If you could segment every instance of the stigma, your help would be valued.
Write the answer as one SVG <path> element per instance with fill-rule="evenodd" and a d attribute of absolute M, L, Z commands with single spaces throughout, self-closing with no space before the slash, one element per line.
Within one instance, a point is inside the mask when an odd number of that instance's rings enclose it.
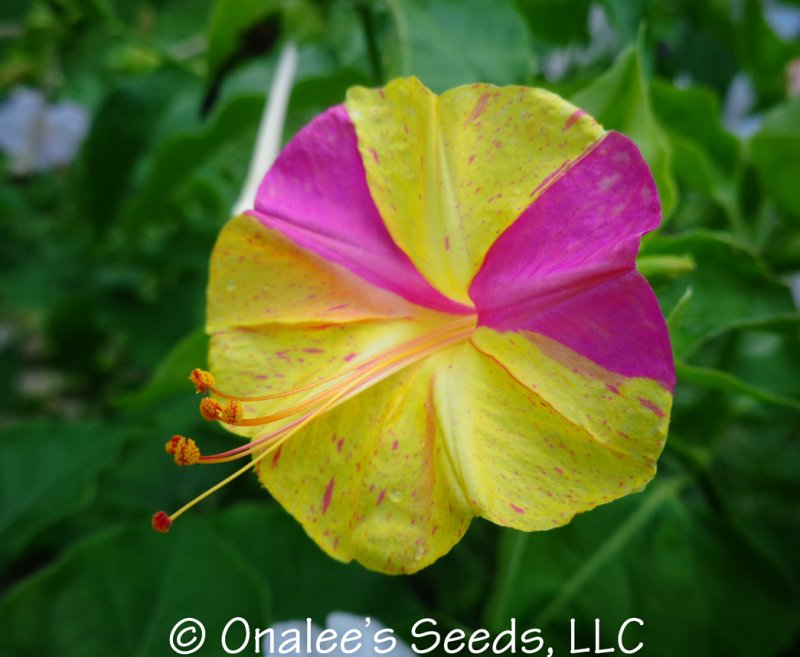
<path fill-rule="evenodd" d="M 217 388 L 215 378 L 210 372 L 197 368 L 190 373 L 189 379 L 194 385 L 197 393 L 204 395 L 199 404 L 199 413 L 206 420 L 219 422 L 234 427 L 264 427 L 249 443 L 217 454 L 203 455 L 194 440 L 176 434 L 165 445 L 165 450 L 179 466 L 220 463 L 251 457 L 247 463 L 172 514 L 160 511 L 153 515 L 152 524 L 154 531 L 166 533 L 177 518 L 195 505 L 259 463 L 275 452 L 301 429 L 326 412 L 395 373 L 441 350 L 469 339 L 476 328 L 477 319 L 474 315 L 460 318 L 440 326 L 421 336 L 386 350 L 377 355 L 346 367 L 332 376 L 284 391 L 256 396 L 239 396 Z M 243 403 L 288 399 L 302 395 L 300 400 L 287 403 L 274 412 L 256 417 L 245 417 Z"/>

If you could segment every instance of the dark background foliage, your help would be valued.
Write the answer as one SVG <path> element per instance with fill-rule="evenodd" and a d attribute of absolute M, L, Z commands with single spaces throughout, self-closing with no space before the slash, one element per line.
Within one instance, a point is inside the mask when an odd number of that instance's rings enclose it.
<path fill-rule="evenodd" d="M 602 645 L 613 645 L 619 622 L 636 615 L 647 623 L 636 635 L 648 657 L 783 656 L 798 654 L 800 555 L 800 316 L 788 285 L 800 270 L 800 95 L 791 96 L 791 64 L 800 54 L 796 31 L 787 37 L 780 17 L 800 3 L 710 0 L 5 0 L 0 9 L 0 94 L 22 85 L 43 89 L 51 101 L 72 100 L 87 107 L 92 125 L 73 164 L 43 174 L 13 175 L 10 158 L 0 158 L 0 374 L 5 384 L 0 420 L 0 654 L 11 656 L 169 655 L 168 629 L 184 615 L 204 619 L 212 636 L 231 616 L 244 616 L 255 626 L 342 610 L 380 618 L 402 636 L 424 615 L 449 628 L 504 630 L 513 616 L 520 627 L 540 627 L 558 655 L 568 654 L 569 619 L 576 618 L 584 646 L 591 642 L 594 617 L 603 620 Z M 329 560 L 252 478 L 244 477 L 198 507 L 164 538 L 148 528 L 153 510 L 176 508 L 222 476 L 217 468 L 177 470 L 163 454 L 163 441 L 176 431 L 197 437 L 210 448 L 228 446 L 231 437 L 199 419 L 186 373 L 205 359 L 204 301 L 208 256 L 243 182 L 266 93 L 283 42 L 299 43 L 300 62 L 288 112 L 285 139 L 323 108 L 342 101 L 348 85 L 378 85 L 397 75 L 415 74 L 436 91 L 473 81 L 538 85 L 555 90 L 638 143 L 656 175 L 665 211 L 664 225 L 644 242 L 638 268 L 651 280 L 668 319 L 679 373 L 671 431 L 657 477 L 646 491 L 587 513 L 562 529 L 528 536 L 477 521 L 454 551 L 417 576 L 389 578 Z M 216 655 L 212 644 L 197 654 Z"/>

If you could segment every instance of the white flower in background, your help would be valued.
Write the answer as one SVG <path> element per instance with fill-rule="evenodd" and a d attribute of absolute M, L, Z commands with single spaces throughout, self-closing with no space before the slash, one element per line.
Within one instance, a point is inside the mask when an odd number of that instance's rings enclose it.
<path fill-rule="evenodd" d="M 49 105 L 41 91 L 19 87 L 13 91 L 10 96 L 0 107 L 0 149 L 12 158 L 11 173 L 22 175 L 37 171 L 44 171 L 65 165 L 72 161 L 88 130 L 88 113 L 83 107 L 75 103 L 65 102 Z"/>
<path fill-rule="evenodd" d="M 745 72 L 736 74 L 729 85 L 723 102 L 722 113 L 723 123 L 728 130 L 740 138 L 747 138 L 756 132 L 761 126 L 763 118 L 760 114 L 752 114 L 756 101 L 756 91 L 750 78 Z"/>
<path fill-rule="evenodd" d="M 262 654 L 266 656 L 305 655 L 332 657 L 371 657 L 378 655 L 396 657 L 416 657 L 410 648 L 395 636 L 393 631 L 382 624 L 374 618 L 355 615 L 343 612 L 332 612 L 326 619 L 326 629 L 322 629 L 308 621 L 291 621 L 274 624 L 271 628 L 272 632 L 264 637 L 262 645 Z"/>
<path fill-rule="evenodd" d="M 788 282 L 791 290 L 792 294 L 796 307 L 800 310 L 800 272 L 795 272 L 789 276 Z"/>
<path fill-rule="evenodd" d="M 772 0 L 764 0 L 764 17 L 769 26 L 779 37 L 785 41 L 792 41 L 800 36 L 800 8 Z"/>

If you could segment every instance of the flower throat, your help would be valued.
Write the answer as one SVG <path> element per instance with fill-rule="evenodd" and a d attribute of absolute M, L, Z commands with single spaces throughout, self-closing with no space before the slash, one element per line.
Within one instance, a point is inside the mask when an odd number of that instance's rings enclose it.
<path fill-rule="evenodd" d="M 182 466 L 228 462 L 248 456 L 253 457 L 247 464 L 201 494 L 172 514 L 160 511 L 153 515 L 152 526 L 157 531 L 166 533 L 177 518 L 192 507 L 277 451 L 293 435 L 316 418 L 373 385 L 408 366 L 443 349 L 468 339 L 475 329 L 477 318 L 473 315 L 460 318 L 345 369 L 333 376 L 286 391 L 250 397 L 232 395 L 216 388 L 213 374 L 200 369 L 193 370 L 189 377 L 199 394 L 205 395 L 200 403 L 200 414 L 208 421 L 220 421 L 231 426 L 268 426 L 276 422 L 295 417 L 291 421 L 280 428 L 256 437 L 248 444 L 213 455 L 203 455 L 193 439 L 174 435 L 165 445 L 166 452 L 172 456 L 176 464 Z M 281 410 L 258 417 L 244 418 L 242 403 L 267 401 L 291 397 L 320 388 L 316 394 L 296 403 L 289 403 Z"/>

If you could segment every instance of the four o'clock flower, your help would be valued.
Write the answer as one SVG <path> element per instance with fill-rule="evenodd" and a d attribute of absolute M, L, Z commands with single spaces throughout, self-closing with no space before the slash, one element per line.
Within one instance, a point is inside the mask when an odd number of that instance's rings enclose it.
<path fill-rule="evenodd" d="M 576 514 L 642 488 L 652 477 L 666 436 L 675 372 L 666 326 L 652 291 L 634 267 L 641 236 L 659 226 L 660 206 L 652 176 L 633 142 L 618 133 L 604 131 L 591 117 L 549 92 L 522 87 L 464 86 L 436 96 L 415 79 L 400 79 L 379 90 L 351 88 L 344 104 L 324 112 L 295 136 L 263 179 L 253 210 L 228 222 L 212 254 L 208 301 L 211 374 L 194 371 L 205 417 L 219 420 L 251 442 L 217 456 L 201 456 L 193 442 L 177 436 L 166 446 L 179 462 L 217 462 L 247 455 L 263 483 L 329 555 L 389 573 L 415 572 L 444 554 L 460 539 L 474 516 L 529 532 L 564 525 Z M 183 509 L 171 516 L 157 513 L 153 524 L 164 530 Z"/>

